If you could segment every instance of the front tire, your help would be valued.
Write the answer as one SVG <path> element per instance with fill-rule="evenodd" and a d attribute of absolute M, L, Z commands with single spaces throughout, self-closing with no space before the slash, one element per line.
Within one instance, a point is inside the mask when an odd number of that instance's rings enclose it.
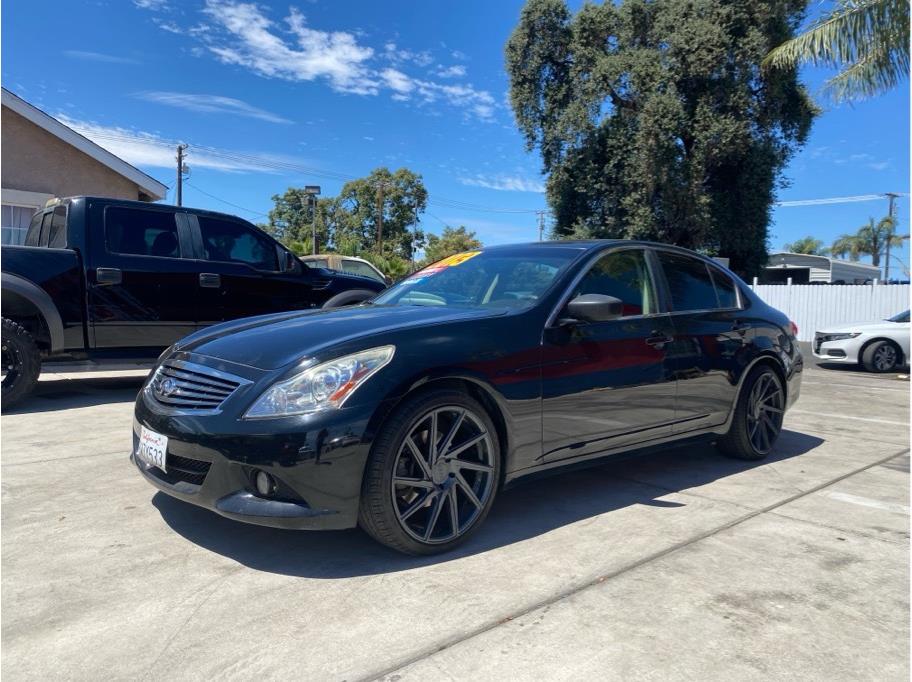
<path fill-rule="evenodd" d="M 32 392 L 37 382 L 41 367 L 40 354 L 33 338 L 25 328 L 9 319 L 2 318 L 2 407 L 4 411 L 16 404 Z"/>
<path fill-rule="evenodd" d="M 500 444 L 494 424 L 483 406 L 464 392 L 452 389 L 438 389 L 417 394 L 403 403 L 383 426 L 376 439 L 365 471 L 358 523 L 377 541 L 401 552 L 416 555 L 427 555 L 449 551 L 466 540 L 482 524 L 490 509 L 497 491 L 501 467 Z"/>
<path fill-rule="evenodd" d="M 745 381 L 737 401 L 729 431 L 716 442 L 720 450 L 728 456 L 745 460 L 761 460 L 769 454 L 781 430 L 785 406 L 785 393 L 782 381 L 777 372 L 767 365 L 761 365 L 752 369 Z"/>
<path fill-rule="evenodd" d="M 862 354 L 862 364 L 867 371 L 877 373 L 883 373 L 893 371 L 898 368 L 900 361 L 900 352 L 898 347 L 892 342 L 888 340 L 880 340 L 869 344 L 864 350 Z"/>

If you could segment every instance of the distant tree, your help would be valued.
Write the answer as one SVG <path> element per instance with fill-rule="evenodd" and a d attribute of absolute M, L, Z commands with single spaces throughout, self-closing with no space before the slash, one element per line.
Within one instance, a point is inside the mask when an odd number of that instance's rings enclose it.
<path fill-rule="evenodd" d="M 888 216 L 881 219 L 875 224 L 874 219 L 870 218 L 868 224 L 864 225 L 854 234 L 845 234 L 841 236 L 832 244 L 831 251 L 835 257 L 847 257 L 853 261 L 857 261 L 863 255 L 870 255 L 873 266 L 879 266 L 881 257 L 885 254 L 888 243 L 891 247 L 902 246 L 903 241 L 909 239 L 908 235 L 895 235 L 896 222 L 894 218 Z"/>
<path fill-rule="evenodd" d="M 754 274 L 765 264 L 770 211 L 785 163 L 806 139 L 816 108 L 798 80 L 795 67 L 761 71 L 760 62 L 770 49 L 793 36 L 807 1 L 760 2 L 756 0 L 630 0 L 587 3 L 573 16 L 563 0 L 528 0 L 505 50 L 513 112 L 529 149 L 539 148 L 547 178 L 547 198 L 554 212 L 556 236 L 626 237 L 654 239 L 729 257 L 732 268 L 744 274 Z"/>
<path fill-rule="evenodd" d="M 819 255 L 828 255 L 829 249 L 825 247 L 823 241 L 812 237 L 813 236 L 807 236 L 790 243 L 786 243 L 783 247 L 785 251 L 798 254 Z"/>
<path fill-rule="evenodd" d="M 463 225 L 456 228 L 446 226 L 440 236 L 433 234 L 428 235 L 423 264 L 429 264 L 458 253 L 482 248 L 482 242 L 477 239 L 474 231 L 469 231 Z"/>
<path fill-rule="evenodd" d="M 401 168 L 393 172 L 383 166 L 371 172 L 369 176 L 345 183 L 337 199 L 340 210 L 336 227 L 338 232 L 337 239 L 355 240 L 364 251 L 377 251 L 409 260 L 416 249 L 421 248 L 424 242 L 424 234 L 418 227 L 419 216 L 426 209 L 428 194 L 421 176 L 406 168 Z M 377 234 L 382 210 L 382 235 Z M 382 252 L 378 240 L 378 235 L 382 240 Z"/>
<path fill-rule="evenodd" d="M 771 51 L 764 61 L 764 66 L 791 69 L 803 63 L 838 69 L 839 73 L 825 83 L 824 93 L 837 102 L 858 100 L 877 95 L 892 89 L 909 75 L 909 48 L 910 36 L 909 19 L 910 5 L 908 0 L 837 0 L 830 12 L 824 14 L 805 32 L 785 42 Z"/>
<path fill-rule="evenodd" d="M 318 250 L 325 251 L 330 243 L 338 206 L 333 198 L 318 198 L 315 207 L 312 196 L 305 194 L 303 188 L 295 188 L 289 187 L 283 195 L 273 195 L 274 208 L 269 212 L 269 223 L 263 228 L 299 254 L 312 253 L 312 233 L 315 209 Z"/>

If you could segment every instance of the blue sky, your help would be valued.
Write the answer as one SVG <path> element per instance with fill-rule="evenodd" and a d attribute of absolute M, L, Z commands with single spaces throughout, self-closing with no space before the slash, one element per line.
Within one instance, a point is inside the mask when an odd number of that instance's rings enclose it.
<path fill-rule="evenodd" d="M 192 173 L 184 195 L 184 204 L 231 212 L 259 222 L 271 206 L 270 197 L 292 185 L 321 184 L 325 195 L 335 194 L 348 176 L 363 176 L 376 166 L 407 167 L 423 174 L 432 200 L 422 226 L 436 233 L 446 224 L 466 224 L 488 244 L 536 239 L 536 215 L 530 211 L 546 208 L 538 155 L 526 152 L 507 105 L 508 82 L 503 67 L 503 46 L 518 18 L 522 0 L 340 2 L 245 3 L 234 0 L 33 0 L 3 3 L 2 79 L 4 86 L 86 134 L 168 185 L 174 186 L 173 152 L 168 143 L 180 140 L 191 144 L 187 160 Z M 779 197 L 785 201 L 909 191 L 909 97 L 907 84 L 895 92 L 861 104 L 828 109 L 815 124 L 809 143 L 786 170 L 790 185 Z M 772 248 L 809 233 L 827 242 L 886 212 L 886 201 L 776 208 L 771 229 Z M 902 229 L 909 232 L 909 199 L 897 202 Z M 825 74 L 808 70 L 804 79 L 816 90 Z"/>

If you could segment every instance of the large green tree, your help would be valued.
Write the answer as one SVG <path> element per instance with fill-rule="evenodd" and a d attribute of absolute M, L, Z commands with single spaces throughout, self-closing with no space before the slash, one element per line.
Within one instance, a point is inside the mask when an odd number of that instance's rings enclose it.
<path fill-rule="evenodd" d="M 573 16 L 562 0 L 529 0 L 505 49 L 512 107 L 529 149 L 540 149 L 557 236 L 648 238 L 729 257 L 732 267 L 743 274 L 756 274 L 766 261 L 769 214 L 787 160 L 805 140 L 816 110 L 792 67 L 763 72 L 759 65 L 771 48 L 791 38 L 802 17 L 806 0 L 625 0 L 621 3 L 586 4 Z"/>
<path fill-rule="evenodd" d="M 843 257 L 848 256 L 850 260 L 857 261 L 863 255 L 869 255 L 874 266 L 880 266 L 881 257 L 885 255 L 889 244 L 890 248 L 900 246 L 908 239 L 910 235 L 896 235 L 896 222 L 894 218 L 887 216 L 876 222 L 872 218 L 854 234 L 845 234 L 836 239 L 831 248 L 832 254 L 837 257 Z"/>
<path fill-rule="evenodd" d="M 355 240 L 365 250 L 372 250 L 410 260 L 415 249 L 424 245 L 424 235 L 419 226 L 419 216 L 426 209 L 428 194 L 421 176 L 406 168 L 401 168 L 393 172 L 383 166 L 371 172 L 369 176 L 348 182 L 343 187 L 337 198 L 341 211 L 337 229 L 339 239 Z"/>
<path fill-rule="evenodd" d="M 311 195 L 307 195 L 302 188 L 289 187 L 283 195 L 273 195 L 274 208 L 269 211 L 269 222 L 263 228 L 295 251 L 300 254 L 312 252 L 312 235 L 315 213 L 316 217 L 317 249 L 323 251 L 327 250 L 338 218 L 339 209 L 336 200 L 332 198 L 320 198 L 315 201 Z"/>

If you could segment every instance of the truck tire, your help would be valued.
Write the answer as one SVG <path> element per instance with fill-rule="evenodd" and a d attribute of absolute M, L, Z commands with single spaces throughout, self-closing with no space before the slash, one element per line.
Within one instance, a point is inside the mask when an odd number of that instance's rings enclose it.
<path fill-rule="evenodd" d="M 331 308 L 342 307 L 357 304 L 374 297 L 377 293 L 369 290 L 361 290 L 356 289 L 342 292 L 334 296 L 325 302 L 322 307 L 325 309 Z"/>
<path fill-rule="evenodd" d="M 2 391 L 2 411 L 7 410 L 32 392 L 37 382 L 41 367 L 41 361 L 38 349 L 33 338 L 23 327 L 9 319 L 2 318 L 2 356 L 3 368 Z"/>

